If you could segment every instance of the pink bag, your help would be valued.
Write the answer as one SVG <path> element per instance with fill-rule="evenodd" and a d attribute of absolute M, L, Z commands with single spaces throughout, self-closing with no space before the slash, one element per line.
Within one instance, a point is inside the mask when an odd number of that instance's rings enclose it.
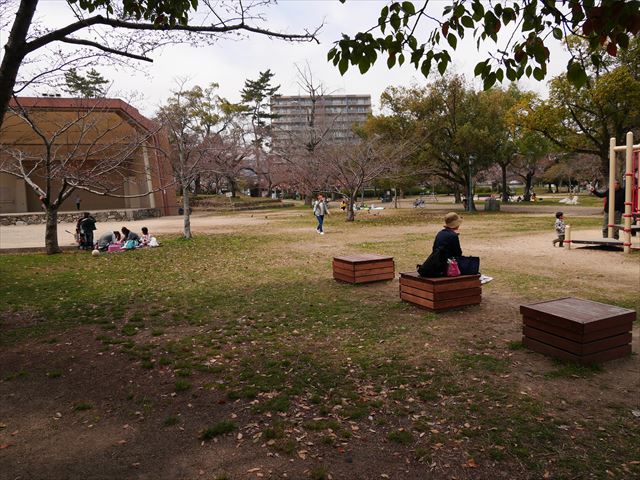
<path fill-rule="evenodd" d="M 447 260 L 448 263 L 446 275 L 448 277 L 453 277 L 460 276 L 461 274 L 457 261 L 453 258 L 451 258 Z"/>

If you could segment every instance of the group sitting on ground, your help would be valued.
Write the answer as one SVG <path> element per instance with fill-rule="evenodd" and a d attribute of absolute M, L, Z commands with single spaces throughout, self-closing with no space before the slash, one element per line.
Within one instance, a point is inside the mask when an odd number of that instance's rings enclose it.
<path fill-rule="evenodd" d="M 131 250 L 136 248 L 149 247 L 156 247 L 160 245 L 157 239 L 150 234 L 147 227 L 142 227 L 142 236 L 136 233 L 123 226 L 120 231 L 107 232 L 100 237 L 95 247 L 101 251 L 114 251 Z M 110 248 L 111 245 L 115 247 Z"/>

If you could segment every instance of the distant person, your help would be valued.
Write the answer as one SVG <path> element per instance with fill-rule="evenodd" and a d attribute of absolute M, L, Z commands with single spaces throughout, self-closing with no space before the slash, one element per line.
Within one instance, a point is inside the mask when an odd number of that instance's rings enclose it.
<path fill-rule="evenodd" d="M 324 217 L 329 214 L 328 207 L 325 199 L 322 194 L 318 194 L 317 199 L 313 205 L 313 211 L 318 223 L 316 230 L 320 235 L 324 235 L 323 225 L 324 221 Z"/>
<path fill-rule="evenodd" d="M 614 185 L 614 224 L 617 225 L 621 224 L 622 220 L 622 215 L 624 210 L 625 194 L 625 190 L 622 188 L 619 180 L 615 180 Z M 603 192 L 598 191 L 592 186 L 590 186 L 590 193 L 600 198 L 605 198 L 604 205 L 604 211 L 602 231 L 603 238 L 608 238 L 608 227 L 609 223 L 608 212 L 609 188 Z M 614 227 L 613 234 L 615 239 L 619 239 L 619 230 Z"/>
<path fill-rule="evenodd" d="M 136 248 L 139 244 L 140 238 L 138 234 L 129 230 L 128 228 L 123 226 L 121 229 L 122 235 L 123 236 L 122 241 L 123 245 L 122 245 L 124 249 L 131 249 Z"/>
<path fill-rule="evenodd" d="M 81 203 L 81 198 L 78 194 L 75 198 L 75 203 L 77 211 L 81 210 L 80 209 Z"/>
<path fill-rule="evenodd" d="M 343 212 L 346 211 L 347 207 L 347 203 L 345 199 L 344 199 L 341 201 L 340 208 Z"/>
<path fill-rule="evenodd" d="M 141 229 L 142 235 L 141 235 L 139 240 L 140 244 L 140 246 L 148 246 L 149 243 L 151 238 L 151 235 L 150 235 L 147 227 L 142 227 Z"/>
<path fill-rule="evenodd" d="M 566 225 L 564 219 L 563 212 L 557 212 L 555 215 L 556 218 L 555 223 L 555 230 L 558 237 L 552 241 L 554 248 L 558 242 L 559 247 L 563 247 L 563 243 L 565 238 L 565 233 Z"/>
<path fill-rule="evenodd" d="M 109 245 L 119 244 L 122 238 L 120 232 L 116 231 L 108 232 L 104 234 L 98 239 L 97 246 L 98 250 L 104 251 L 108 250 Z"/>
<path fill-rule="evenodd" d="M 84 212 L 83 217 L 79 223 L 79 226 L 82 238 L 82 243 L 81 248 L 88 250 L 93 250 L 93 241 L 94 235 L 93 233 L 96 229 L 96 222 L 95 217 L 91 216 L 89 212 Z"/>
<path fill-rule="evenodd" d="M 157 239 L 149 233 L 148 227 L 142 227 L 141 232 L 142 230 L 142 234 L 140 237 L 140 247 L 156 247 L 160 246 L 160 245 Z"/>

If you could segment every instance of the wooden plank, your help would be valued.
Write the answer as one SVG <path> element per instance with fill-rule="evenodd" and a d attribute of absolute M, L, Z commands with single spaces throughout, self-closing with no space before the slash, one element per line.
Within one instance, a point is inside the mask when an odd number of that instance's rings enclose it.
<path fill-rule="evenodd" d="M 363 277 L 371 275 L 384 274 L 390 274 L 395 277 L 395 269 L 392 267 L 386 267 L 384 268 L 364 270 L 362 271 L 356 270 L 354 274 L 356 278 Z"/>
<path fill-rule="evenodd" d="M 400 295 L 401 299 L 421 307 L 436 311 L 441 310 L 454 308 L 468 305 L 481 304 L 481 296 L 476 296 L 445 300 L 433 302 L 433 301 L 403 292 L 401 292 Z"/>
<path fill-rule="evenodd" d="M 393 280 L 396 276 L 392 273 L 387 273 L 383 274 L 372 275 L 364 277 L 356 277 L 354 283 L 367 283 L 386 280 Z"/>
<path fill-rule="evenodd" d="M 550 317 L 547 313 L 534 311 L 530 311 L 523 315 L 523 318 L 527 318 L 556 328 L 575 334 L 579 336 L 593 335 L 597 338 L 602 338 L 607 333 L 597 333 L 600 331 L 606 331 L 626 325 L 632 324 L 633 320 L 629 316 L 625 316 L 607 319 L 602 319 L 598 322 L 592 324 L 588 331 L 583 323 L 564 318 L 554 317 Z M 545 327 L 540 329 L 547 330 Z"/>
<path fill-rule="evenodd" d="M 481 295 L 481 288 L 473 288 L 443 292 L 431 292 L 400 284 L 400 291 L 419 297 L 434 301 L 444 300 L 469 296 L 476 296 Z"/>
<path fill-rule="evenodd" d="M 385 268 L 391 267 L 395 269 L 395 265 L 393 261 L 381 261 L 377 262 L 357 263 L 352 263 L 336 261 L 335 262 L 335 258 L 332 264 L 333 268 L 340 268 L 345 270 L 356 271 L 362 271 L 370 269 Z"/>
<path fill-rule="evenodd" d="M 585 333 L 608 328 L 625 321 L 634 321 L 636 317 L 635 311 L 601 303 L 569 297 L 527 305 L 521 305 L 520 310 L 522 315 L 542 321 L 548 321 L 572 331 Z"/>
<path fill-rule="evenodd" d="M 631 342 L 632 336 L 630 332 L 625 333 L 585 343 L 577 342 L 530 327 L 525 326 L 523 330 L 523 334 L 528 337 L 547 344 L 567 351 L 577 355 L 583 355 L 593 354 L 598 352 L 627 344 Z"/>
<path fill-rule="evenodd" d="M 432 292 L 434 291 L 434 285 L 431 283 L 422 282 L 422 281 L 402 276 L 404 274 L 399 274 L 401 275 L 399 281 L 400 285 L 406 285 L 406 286 L 418 289 L 425 291 Z"/>
<path fill-rule="evenodd" d="M 470 279 L 478 279 L 479 281 L 480 276 L 479 274 L 475 275 L 463 275 L 455 277 L 437 277 L 433 278 L 429 277 L 422 277 L 416 272 L 400 272 L 401 277 L 410 278 L 425 282 L 436 284 L 440 284 L 462 282 L 466 281 Z"/>
<path fill-rule="evenodd" d="M 578 342 L 583 343 L 594 341 L 604 338 L 632 331 L 632 322 L 628 321 L 615 325 L 610 328 L 587 333 L 575 332 L 566 329 L 553 323 L 546 322 L 533 318 L 527 317 L 523 317 L 523 324 L 540 330 Z"/>
<path fill-rule="evenodd" d="M 362 271 L 371 269 L 386 268 L 395 268 L 395 265 L 393 261 L 381 261 L 379 262 L 363 263 L 353 264 L 355 268 L 355 271 Z"/>
<path fill-rule="evenodd" d="M 629 344 L 588 355 L 582 356 L 576 355 L 556 347 L 538 341 L 528 337 L 523 337 L 522 342 L 527 348 L 540 353 L 564 360 L 572 361 L 583 364 L 599 363 L 627 356 L 631 354 L 631 345 Z"/>
<path fill-rule="evenodd" d="M 474 276 L 466 276 L 464 281 L 441 283 L 430 282 L 429 279 L 410 277 L 405 276 L 401 273 L 400 280 L 400 284 L 426 291 L 433 292 L 443 292 L 461 289 L 476 288 L 481 288 L 481 284 L 478 277 Z M 456 279 L 461 277 L 452 277 Z"/>
<path fill-rule="evenodd" d="M 570 243 L 590 245 L 614 246 L 623 246 L 624 241 L 620 240 L 604 238 L 600 239 L 586 240 L 574 239 L 572 238 Z"/>
<path fill-rule="evenodd" d="M 350 263 L 357 263 L 377 261 L 392 260 L 394 258 L 390 256 L 386 256 L 375 254 L 353 254 L 355 255 L 340 256 L 332 258 L 336 261 Z"/>
<path fill-rule="evenodd" d="M 436 284 L 434 292 L 438 293 L 456 290 L 461 290 L 471 288 L 481 288 L 481 284 L 478 276 L 478 279 L 468 279 L 463 282 L 456 283 L 452 283 Z"/>
<path fill-rule="evenodd" d="M 341 268 L 335 265 L 334 264 L 333 271 L 336 272 L 337 272 L 341 274 L 342 275 L 347 275 L 351 277 L 354 277 L 355 275 L 355 271 L 351 270 L 347 270 L 346 268 Z"/>
<path fill-rule="evenodd" d="M 333 269 L 339 269 L 347 271 L 354 272 L 355 270 L 355 264 L 348 263 L 344 262 L 338 262 L 334 260 L 332 264 Z"/>
<path fill-rule="evenodd" d="M 335 271 L 334 270 L 333 275 L 334 279 L 342 281 L 349 283 L 355 283 L 355 278 L 351 276 L 344 275 Z"/>

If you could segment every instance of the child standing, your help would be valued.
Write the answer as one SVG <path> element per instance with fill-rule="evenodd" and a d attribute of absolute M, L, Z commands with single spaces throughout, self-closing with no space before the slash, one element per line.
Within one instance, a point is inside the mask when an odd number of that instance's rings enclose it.
<path fill-rule="evenodd" d="M 555 230 L 558 237 L 552 241 L 554 248 L 557 242 L 559 243 L 559 247 L 563 247 L 563 243 L 565 238 L 565 231 L 566 225 L 564 219 L 563 212 L 558 212 L 554 215 L 556 216 L 555 226 Z"/>

